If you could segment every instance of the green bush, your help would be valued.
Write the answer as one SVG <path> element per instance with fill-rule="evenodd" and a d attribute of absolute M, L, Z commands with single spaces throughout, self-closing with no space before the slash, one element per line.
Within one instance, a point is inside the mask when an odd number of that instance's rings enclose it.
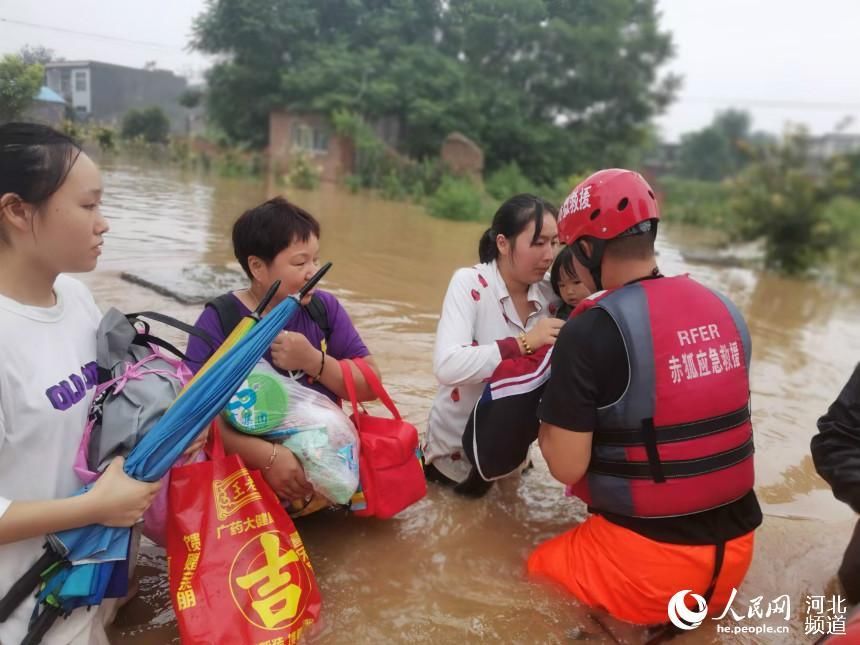
<path fill-rule="evenodd" d="M 194 160 L 188 138 L 181 138 L 177 137 L 170 140 L 169 151 L 171 161 L 185 167 L 190 166 L 194 164 Z"/>
<path fill-rule="evenodd" d="M 380 194 L 384 199 L 395 201 L 400 201 L 406 199 L 410 193 L 409 187 L 405 185 L 400 173 L 392 168 L 381 181 Z"/>
<path fill-rule="evenodd" d="M 260 176 L 266 169 L 266 161 L 264 155 L 257 151 L 251 153 L 247 166 L 249 173 L 253 176 Z"/>
<path fill-rule="evenodd" d="M 434 216 L 441 218 L 455 220 L 477 220 L 484 219 L 483 205 L 481 192 L 475 184 L 467 180 L 445 177 L 438 189 L 431 197 L 428 203 L 428 210 Z"/>
<path fill-rule="evenodd" d="M 525 193 L 538 194 L 541 192 L 537 188 L 522 172 L 518 164 L 513 161 L 493 172 L 486 178 L 485 185 L 486 192 L 491 196 L 501 202 L 516 194 Z"/>
<path fill-rule="evenodd" d="M 116 148 L 116 133 L 112 128 L 104 126 L 97 126 L 94 131 L 94 137 L 99 146 L 100 150 L 104 153 L 114 151 Z"/>
<path fill-rule="evenodd" d="M 149 108 L 139 109 L 133 109 L 126 113 L 123 119 L 121 132 L 124 139 L 133 139 L 140 137 L 148 143 L 167 143 L 170 127 L 169 120 L 161 108 L 154 106 Z"/>
<path fill-rule="evenodd" d="M 581 177 L 573 176 L 556 180 L 551 186 L 542 186 L 538 188 L 537 194 L 554 205 L 559 208 L 575 187 L 591 173 L 586 174 Z"/>
<path fill-rule="evenodd" d="M 293 160 L 290 169 L 288 177 L 289 184 L 293 187 L 302 190 L 313 190 L 318 187 L 320 180 L 320 174 L 318 170 L 305 155 L 297 155 Z"/>
<path fill-rule="evenodd" d="M 860 200 L 844 196 L 840 196 L 831 200 L 825 205 L 822 216 L 831 236 L 835 241 L 830 250 L 829 256 L 837 268 L 843 272 L 856 274 L 860 269 Z"/>
<path fill-rule="evenodd" d="M 405 165 L 398 168 L 402 183 L 406 186 L 409 193 L 415 201 L 421 201 L 427 196 L 435 193 L 439 188 L 443 180 L 447 175 L 445 168 L 438 159 L 425 158 L 418 162 Z"/>
<path fill-rule="evenodd" d="M 806 137 L 803 131 L 789 133 L 780 144 L 769 148 L 760 160 L 751 164 L 731 182 L 731 195 L 730 206 L 738 218 L 738 237 L 747 240 L 765 239 L 765 262 L 767 266 L 791 274 L 804 273 L 829 252 L 836 240 L 835 232 L 825 216 L 824 209 L 827 195 L 822 180 L 809 172 L 806 154 Z"/>
<path fill-rule="evenodd" d="M 514 195 L 524 193 L 533 194 L 542 198 L 558 208 L 575 185 L 586 176 L 562 178 L 549 185 L 537 185 L 525 176 L 516 162 L 511 162 L 492 173 L 486 178 L 485 185 L 486 192 L 500 203 Z"/>
<path fill-rule="evenodd" d="M 211 171 L 213 162 L 211 156 L 205 152 L 199 152 L 194 158 L 193 162 L 195 166 L 198 165 L 203 171 L 207 173 Z"/>
<path fill-rule="evenodd" d="M 828 191 L 834 194 L 848 195 L 860 200 L 860 151 L 855 153 L 837 156 L 829 160 L 827 164 L 828 180 Z"/>
<path fill-rule="evenodd" d="M 344 182 L 345 186 L 349 189 L 351 193 L 355 194 L 359 192 L 362 188 L 362 180 L 358 175 L 354 174 L 349 174 L 344 178 Z"/>
<path fill-rule="evenodd" d="M 83 130 L 71 119 L 64 119 L 60 126 L 60 130 L 69 137 L 77 141 L 82 139 Z"/>
<path fill-rule="evenodd" d="M 121 152 L 136 158 L 144 158 L 153 161 L 165 161 L 169 160 L 169 152 L 165 155 L 165 147 L 161 144 L 147 142 L 142 135 L 131 138 L 123 138 L 121 142 Z"/>
<path fill-rule="evenodd" d="M 729 231 L 737 227 L 737 216 L 730 207 L 728 186 L 724 183 L 667 176 L 662 178 L 654 185 L 660 194 L 660 204 L 661 212 L 666 221 L 682 223 Z"/>

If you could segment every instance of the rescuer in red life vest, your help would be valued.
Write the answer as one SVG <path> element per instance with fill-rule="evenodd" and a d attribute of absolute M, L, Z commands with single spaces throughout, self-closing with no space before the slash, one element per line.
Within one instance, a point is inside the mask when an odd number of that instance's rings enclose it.
<path fill-rule="evenodd" d="M 579 305 L 560 333 L 552 355 L 552 374 L 540 404 L 540 447 L 553 476 L 588 504 L 591 515 L 581 524 L 539 546 L 528 560 L 529 573 L 558 581 L 584 603 L 634 624 L 666 624 L 668 600 L 682 589 L 706 599 L 710 614 L 719 616 L 747 572 L 753 553 L 753 533 L 763 519 L 754 491 L 753 440 L 749 409 L 750 337 L 742 315 L 726 297 L 684 276 L 663 277 L 657 268 L 654 249 L 659 213 L 655 194 L 639 173 L 618 169 L 598 171 L 575 188 L 563 205 L 558 219 L 560 239 L 573 248 L 576 273 L 595 294 Z"/>

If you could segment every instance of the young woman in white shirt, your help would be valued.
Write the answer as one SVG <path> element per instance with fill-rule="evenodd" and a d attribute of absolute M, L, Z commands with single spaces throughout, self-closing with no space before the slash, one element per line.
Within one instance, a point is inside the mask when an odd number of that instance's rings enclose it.
<path fill-rule="evenodd" d="M 97 167 L 73 140 L 43 125 L 13 123 L 0 126 L 0 598 L 40 556 L 47 533 L 98 523 L 110 526 L 130 526 L 140 519 L 160 485 L 139 482 L 124 475 L 121 457 L 114 461 L 89 492 L 71 498 L 80 485 L 73 472 L 74 457 L 80 442 L 96 383 L 96 332 L 101 316 L 91 294 L 83 284 L 62 274 L 94 270 L 108 225 L 99 210 L 103 185 Z M 57 622 L 42 641 L 47 645 L 107 643 L 100 612 L 77 608 L 67 619 Z M 28 597 L 0 627 L 0 643 L 19 643 L 24 638 L 35 601 Z"/>
<path fill-rule="evenodd" d="M 434 372 L 440 385 L 430 413 L 424 453 L 428 480 L 455 486 L 456 491 L 469 495 L 481 494 L 490 486 L 480 478 L 463 453 L 461 443 L 466 423 L 489 378 L 503 359 L 522 355 L 554 343 L 563 322 L 553 316 L 558 303 L 547 278 L 557 244 L 557 209 L 534 195 L 520 194 L 511 198 L 501 205 L 479 243 L 479 264 L 455 271 L 448 288 L 439 321 L 434 351 Z"/>

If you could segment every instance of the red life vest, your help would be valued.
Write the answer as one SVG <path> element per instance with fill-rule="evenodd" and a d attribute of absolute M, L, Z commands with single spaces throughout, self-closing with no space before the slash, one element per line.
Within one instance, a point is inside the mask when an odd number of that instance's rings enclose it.
<path fill-rule="evenodd" d="M 586 476 L 569 490 L 594 509 L 632 517 L 666 517 L 688 515 L 719 507 L 741 498 L 753 488 L 754 478 L 752 425 L 750 420 L 748 373 L 751 347 L 748 329 L 739 311 L 726 297 L 695 282 L 686 276 L 641 281 L 591 298 L 576 309 L 574 316 L 594 306 L 608 312 L 622 334 L 629 365 L 629 385 L 619 401 L 598 410 L 598 424 L 593 435 L 592 457 Z"/>

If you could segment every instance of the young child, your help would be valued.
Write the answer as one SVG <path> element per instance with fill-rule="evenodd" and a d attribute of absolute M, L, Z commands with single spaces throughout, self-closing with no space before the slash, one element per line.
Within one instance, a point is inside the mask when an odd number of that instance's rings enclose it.
<path fill-rule="evenodd" d="M 115 460 L 87 494 L 72 496 L 81 486 L 72 469 L 95 389 L 96 333 L 102 315 L 85 285 L 63 273 L 87 272 L 95 269 L 108 224 L 100 212 L 102 185 L 98 168 L 73 140 L 45 126 L 23 123 L 0 125 L 0 598 L 5 594 L 42 554 L 46 534 L 93 524 L 132 526 L 142 516 L 160 486 L 130 479 L 123 471 L 121 457 Z M 108 643 L 103 627 L 104 612 L 79 608 L 53 626 L 43 642 L 52 645 L 100 645 Z M 35 600 L 28 597 L 0 627 L 0 643 L 18 643 L 25 639 Z"/>
<path fill-rule="evenodd" d="M 577 276 L 573 263 L 573 252 L 569 246 L 564 246 L 557 256 L 551 268 L 550 279 L 552 288 L 555 293 L 564 303 L 556 313 L 556 317 L 566 321 L 579 302 L 591 295 L 589 290 Z"/>

